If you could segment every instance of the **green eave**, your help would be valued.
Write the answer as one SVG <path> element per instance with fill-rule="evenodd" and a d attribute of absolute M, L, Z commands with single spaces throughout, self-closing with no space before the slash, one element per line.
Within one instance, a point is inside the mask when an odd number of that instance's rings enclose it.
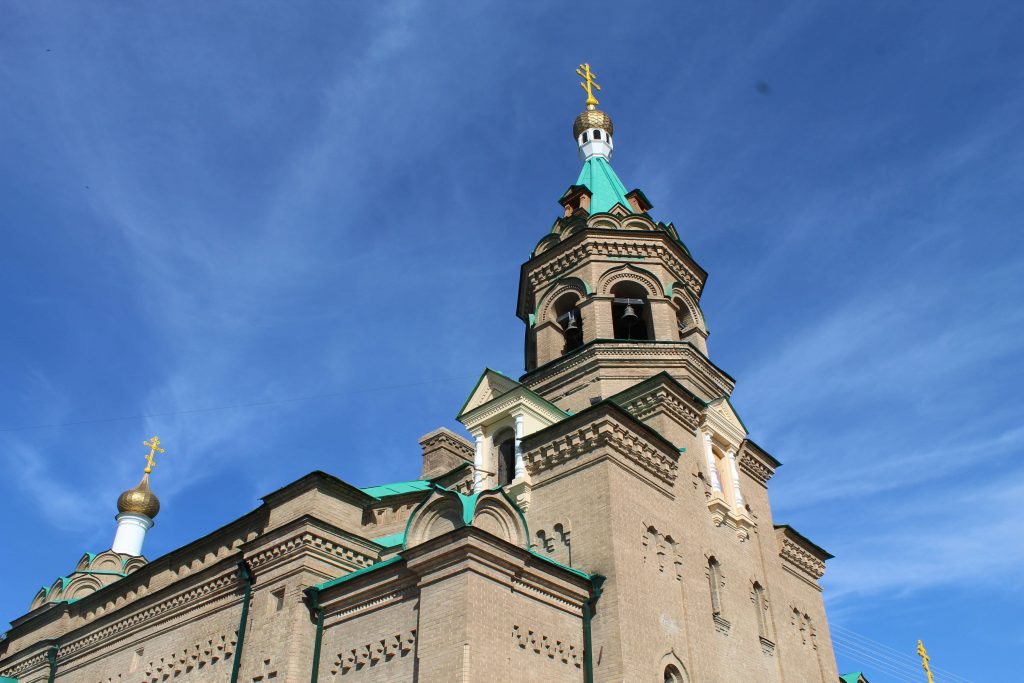
<path fill-rule="evenodd" d="M 630 203 L 626 197 L 627 190 L 612 168 L 609 162 L 602 157 L 596 156 L 585 161 L 576 184 L 585 186 L 591 191 L 591 197 L 589 211 L 591 215 L 610 211 L 616 204 L 620 204 L 631 213 L 635 213 Z"/>
<path fill-rule="evenodd" d="M 385 548 L 389 548 L 402 545 L 404 543 L 405 535 L 404 531 L 402 531 L 372 539 L 372 542 Z"/>
<path fill-rule="evenodd" d="M 359 489 L 364 493 L 379 499 L 399 495 L 430 490 L 432 484 L 427 480 L 411 480 L 413 481 L 400 482 L 368 487 Z"/>
<path fill-rule="evenodd" d="M 547 563 L 558 567 L 562 569 L 586 580 L 591 580 L 591 575 L 583 571 L 561 563 L 556 561 L 549 557 L 531 548 L 527 551 L 533 556 Z"/>
<path fill-rule="evenodd" d="M 396 563 L 403 560 L 400 556 L 396 555 L 390 558 L 321 584 L 314 586 L 308 590 L 322 591 L 366 574 L 371 572 Z"/>
<path fill-rule="evenodd" d="M 853 672 L 840 675 L 840 680 L 844 683 L 858 683 L 862 680 L 863 676 L 862 672 Z"/>

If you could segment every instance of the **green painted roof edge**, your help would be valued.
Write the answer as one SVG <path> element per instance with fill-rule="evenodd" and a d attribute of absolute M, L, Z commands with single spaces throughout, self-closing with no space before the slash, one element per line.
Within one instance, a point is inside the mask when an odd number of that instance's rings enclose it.
<path fill-rule="evenodd" d="M 409 480 L 411 481 L 396 482 L 360 488 L 361 491 L 378 499 L 393 496 L 416 492 L 422 492 L 429 489 L 429 481 L 425 480 Z"/>
<path fill-rule="evenodd" d="M 378 501 L 389 497 L 416 492 L 425 492 L 431 489 L 430 484 L 450 475 L 460 470 L 472 467 L 471 463 L 465 462 L 437 476 L 430 479 L 420 479 L 376 485 L 359 489 L 360 491 L 372 496 Z M 382 491 L 375 494 L 368 491 L 379 489 L 389 489 L 390 487 L 409 485 L 408 490 L 385 493 Z"/>
<path fill-rule="evenodd" d="M 400 531 L 373 539 L 372 542 L 385 548 L 389 548 L 404 544 L 405 535 L 404 531 Z"/>
<path fill-rule="evenodd" d="M 840 675 L 840 679 L 845 683 L 856 683 L 860 680 L 863 675 L 863 673 L 859 671 L 855 672 L 852 672 Z"/>
<path fill-rule="evenodd" d="M 403 560 L 397 555 L 364 568 L 355 571 L 340 577 L 331 580 L 324 583 L 313 586 L 308 590 L 313 590 L 319 592 L 340 584 L 373 571 L 396 563 Z"/>
<path fill-rule="evenodd" d="M 532 556 L 558 567 L 584 579 L 589 581 L 592 578 L 591 575 L 583 571 L 561 563 L 554 560 L 542 554 L 531 547 L 528 551 Z"/>

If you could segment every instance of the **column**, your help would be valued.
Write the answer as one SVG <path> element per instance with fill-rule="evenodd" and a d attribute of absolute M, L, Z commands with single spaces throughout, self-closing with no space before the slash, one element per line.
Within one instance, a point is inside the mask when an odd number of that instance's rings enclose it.
<path fill-rule="evenodd" d="M 520 414 L 515 416 L 515 461 L 514 478 L 517 480 L 524 478 L 526 473 L 523 457 L 521 442 L 524 435 L 524 416 Z"/>
<path fill-rule="evenodd" d="M 730 468 L 732 479 L 735 503 L 737 509 L 743 509 L 745 503 L 740 488 L 740 482 L 734 449 L 730 447 L 727 452 L 727 456 Z"/>
<path fill-rule="evenodd" d="M 475 440 L 474 473 L 473 488 L 474 492 L 479 492 L 483 490 L 485 478 L 484 461 L 485 438 L 482 432 L 476 435 Z"/>
<path fill-rule="evenodd" d="M 710 478 L 713 490 L 719 494 L 722 494 L 722 487 L 720 478 L 712 445 L 712 436 L 710 432 L 703 432 L 704 444 Z"/>

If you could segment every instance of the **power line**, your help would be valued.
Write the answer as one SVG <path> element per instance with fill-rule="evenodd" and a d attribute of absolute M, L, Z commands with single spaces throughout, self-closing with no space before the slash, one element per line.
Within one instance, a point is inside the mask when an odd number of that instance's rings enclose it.
<path fill-rule="evenodd" d="M 118 416 L 91 419 L 0 428 L 0 433 L 7 433 L 31 430 L 77 426 L 175 416 L 208 413 L 229 410 L 261 407 L 367 393 L 375 391 L 388 391 L 449 382 L 457 380 L 472 381 L 463 376 L 458 376 L 421 381 L 412 383 L 371 387 L 271 400 L 250 402 L 209 407 Z"/>
<path fill-rule="evenodd" d="M 907 683 L 922 683 L 921 678 L 916 677 L 905 669 L 897 668 L 868 654 L 850 650 L 841 643 L 834 641 L 833 644 L 835 648 L 850 658 L 856 661 L 864 668 L 870 670 L 873 668 L 879 672 L 898 679 Z"/>
<path fill-rule="evenodd" d="M 845 637 L 849 640 L 858 641 L 865 647 L 881 650 L 890 657 L 906 663 L 916 668 L 920 666 L 920 662 L 915 656 L 899 650 L 838 624 L 830 624 L 834 639 L 837 635 Z M 949 683 L 973 683 L 969 679 L 932 664 L 933 673 L 941 674 L 943 679 L 952 679 Z"/>

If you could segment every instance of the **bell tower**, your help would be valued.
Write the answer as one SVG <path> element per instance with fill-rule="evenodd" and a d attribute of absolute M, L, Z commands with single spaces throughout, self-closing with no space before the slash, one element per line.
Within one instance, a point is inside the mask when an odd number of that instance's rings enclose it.
<path fill-rule="evenodd" d="M 573 134 L 583 166 L 577 179 L 558 200 L 564 210 L 521 268 L 517 314 L 526 325 L 525 368 L 522 383 L 562 409 L 578 411 L 664 370 L 707 402 L 730 394 L 734 381 L 709 360 L 706 339 L 708 334 L 699 300 L 708 274 L 696 263 L 673 224 L 653 220 L 649 213 L 652 205 L 640 189 L 627 190 L 610 164 L 614 146 L 614 128 L 610 116 L 597 108 L 595 75 L 585 63 L 578 71 L 587 94 L 586 109 L 574 119 Z"/>

